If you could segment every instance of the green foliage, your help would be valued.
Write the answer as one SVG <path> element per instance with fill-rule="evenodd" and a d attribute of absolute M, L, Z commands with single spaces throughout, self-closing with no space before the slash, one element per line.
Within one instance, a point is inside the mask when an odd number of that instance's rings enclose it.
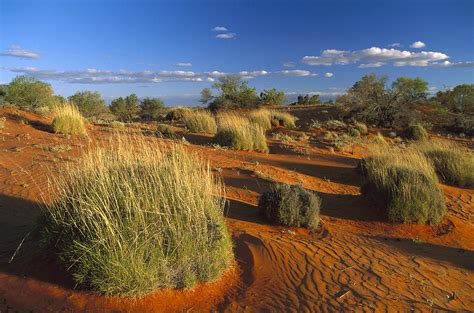
<path fill-rule="evenodd" d="M 111 112 L 117 116 L 120 120 L 125 121 L 132 121 L 136 117 L 139 110 L 139 100 L 136 94 L 132 94 L 124 98 L 120 97 L 113 100 L 109 108 Z"/>
<path fill-rule="evenodd" d="M 104 295 L 135 297 L 150 293 L 159 288 L 192 288 L 195 284 L 215 280 L 233 261 L 232 244 L 223 216 L 224 205 L 222 184 L 213 176 L 209 167 L 198 158 L 185 152 L 182 147 L 174 146 L 167 152 L 161 151 L 159 141 L 137 142 L 135 137 L 112 148 L 99 148 L 90 152 L 76 164 L 70 164 L 58 177 L 54 177 L 54 202 L 45 204 L 46 210 L 41 225 L 43 240 L 48 248 L 55 252 L 64 268 L 68 269 L 77 283 Z"/>
<path fill-rule="evenodd" d="M 325 128 L 329 130 L 343 130 L 347 128 L 347 125 L 343 122 L 339 120 L 329 120 L 324 123 Z"/>
<path fill-rule="evenodd" d="M 285 102 L 286 98 L 285 93 L 277 90 L 273 88 L 269 90 L 263 90 L 260 95 L 260 98 L 263 104 L 268 105 L 281 105 Z"/>
<path fill-rule="evenodd" d="M 140 103 L 140 116 L 143 118 L 148 119 L 152 119 L 152 120 L 156 119 L 163 113 L 164 109 L 164 103 L 161 99 L 157 98 L 148 98 L 148 97 L 143 99 Z"/>
<path fill-rule="evenodd" d="M 439 91 L 434 98 L 434 100 L 441 104 L 442 107 L 448 108 L 451 112 L 468 113 L 474 113 L 474 84 L 463 84 L 455 87 L 451 90 Z"/>
<path fill-rule="evenodd" d="M 291 226 L 302 227 L 314 230 L 319 225 L 319 216 L 321 201 L 319 197 L 312 192 L 305 189 L 301 185 L 276 184 L 272 186 L 271 190 L 262 194 L 259 200 L 259 208 L 260 214 L 273 222 L 287 226 Z"/>
<path fill-rule="evenodd" d="M 191 114 L 189 114 L 184 117 L 184 123 L 188 131 L 196 133 L 202 133 L 215 134 L 217 130 L 217 125 L 214 116 L 210 113 L 206 111 L 195 111 Z"/>
<path fill-rule="evenodd" d="M 366 125 L 366 124 L 358 122 L 356 122 L 354 126 L 360 133 L 361 134 L 365 135 L 368 134 L 368 129 Z"/>
<path fill-rule="evenodd" d="M 359 130 L 355 128 L 351 128 L 349 131 L 349 135 L 352 137 L 357 138 L 361 137 L 359 136 L 361 135 Z"/>
<path fill-rule="evenodd" d="M 321 101 L 319 97 L 319 94 L 314 94 L 310 96 L 311 95 L 308 94 L 304 95 L 299 95 L 297 98 L 297 102 L 290 104 L 293 105 L 314 105 L 321 104 Z"/>
<path fill-rule="evenodd" d="M 219 110 L 223 110 L 237 108 L 254 108 L 260 106 L 260 100 L 257 95 L 255 88 L 250 88 L 247 82 L 242 82 L 240 76 L 236 75 L 227 75 L 220 78 L 212 87 L 220 92 L 209 105 L 209 109 L 214 111 Z"/>
<path fill-rule="evenodd" d="M 404 97 L 406 100 L 411 101 L 422 99 L 425 99 L 427 96 L 428 86 L 427 82 L 418 77 L 414 79 L 407 77 L 399 77 L 393 82 L 392 87 L 393 91 L 398 94 Z"/>
<path fill-rule="evenodd" d="M 101 97 L 99 92 L 86 91 L 82 91 L 76 93 L 68 98 L 68 100 L 76 105 L 83 116 L 88 117 L 96 116 L 104 110 L 105 102 Z"/>
<path fill-rule="evenodd" d="M 202 104 L 207 104 L 213 98 L 211 89 L 209 88 L 203 88 L 201 92 L 200 102 L 204 103 Z"/>
<path fill-rule="evenodd" d="M 52 106 L 56 103 L 51 86 L 34 78 L 23 76 L 17 76 L 12 80 L 8 86 L 7 93 L 5 99 L 5 101 L 18 107 L 18 108 L 31 110 L 44 106 Z"/>
<path fill-rule="evenodd" d="M 414 124 L 416 125 L 412 125 L 405 129 L 404 134 L 404 135 L 407 139 L 421 141 L 427 140 L 429 137 L 428 133 L 423 126 L 419 124 Z"/>

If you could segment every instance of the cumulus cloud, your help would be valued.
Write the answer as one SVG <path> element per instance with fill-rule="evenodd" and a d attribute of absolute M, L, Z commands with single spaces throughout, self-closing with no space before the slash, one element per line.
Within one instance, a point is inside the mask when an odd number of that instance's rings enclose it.
<path fill-rule="evenodd" d="M 186 62 L 179 62 L 175 64 L 175 66 L 184 67 L 191 67 L 192 65 L 192 63 Z"/>
<path fill-rule="evenodd" d="M 470 68 L 474 67 L 474 63 L 473 61 L 459 62 L 452 62 L 445 60 L 447 61 L 441 62 L 436 62 L 432 63 L 433 68 L 434 67 L 449 68 Z"/>
<path fill-rule="evenodd" d="M 441 61 L 449 58 L 449 56 L 443 53 L 426 51 L 416 52 L 395 49 L 393 48 L 389 49 L 376 47 L 372 47 L 366 49 L 350 51 L 351 50 L 343 50 L 329 49 L 322 51 L 321 56 L 307 56 L 303 57 L 302 62 L 309 65 L 325 65 L 327 66 L 335 64 L 344 65 L 358 63 L 364 64 L 364 67 L 372 67 L 385 64 L 391 62 L 397 66 L 428 66 L 430 62 Z"/>
<path fill-rule="evenodd" d="M 218 71 L 205 72 L 201 73 L 190 71 L 177 70 L 171 71 L 166 70 L 160 71 L 154 71 L 148 70 L 135 72 L 124 70 L 113 71 L 109 70 L 101 70 L 92 68 L 83 70 L 73 71 L 67 71 L 45 70 L 32 67 L 24 67 L 22 68 L 9 68 L 10 71 L 27 75 L 43 80 L 52 80 L 83 84 L 113 84 L 126 83 L 133 84 L 138 83 L 142 84 L 147 83 L 158 83 L 170 81 L 197 82 L 212 82 L 220 77 L 231 74 L 237 75 L 243 79 L 251 79 L 266 76 L 311 76 L 318 75 L 308 71 L 302 70 L 298 70 L 275 72 L 265 71 L 267 70 L 241 71 L 237 73 L 229 73 Z"/>
<path fill-rule="evenodd" d="M 415 41 L 417 42 L 413 42 L 410 46 L 411 48 L 415 48 L 417 49 L 425 47 L 427 45 L 424 42 L 420 41 Z"/>
<path fill-rule="evenodd" d="M 229 30 L 226 27 L 222 26 L 217 26 L 213 28 L 212 27 L 212 31 L 221 32 L 226 32 Z"/>
<path fill-rule="evenodd" d="M 330 72 L 327 72 L 323 75 L 328 78 L 334 77 L 333 76 L 334 74 Z"/>
<path fill-rule="evenodd" d="M 231 39 L 235 37 L 237 35 L 234 33 L 221 33 L 214 36 L 218 39 Z"/>
<path fill-rule="evenodd" d="M 286 62 L 282 65 L 285 67 L 294 67 L 296 66 L 295 62 L 294 62 L 288 61 L 290 62 Z"/>
<path fill-rule="evenodd" d="M 362 68 L 375 68 L 380 67 L 386 64 L 387 63 L 381 62 L 377 62 L 373 63 L 367 63 L 361 64 L 357 67 Z"/>
<path fill-rule="evenodd" d="M 0 53 L 1 56 L 5 56 L 21 58 L 28 59 L 38 59 L 41 57 L 38 53 L 30 51 L 25 50 L 18 46 L 12 45 L 8 50 L 1 52 Z"/>

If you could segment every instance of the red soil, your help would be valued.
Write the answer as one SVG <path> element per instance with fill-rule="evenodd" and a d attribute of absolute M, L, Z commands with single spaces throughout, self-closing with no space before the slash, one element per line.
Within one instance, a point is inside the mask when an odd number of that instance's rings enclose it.
<path fill-rule="evenodd" d="M 387 222 L 373 205 L 360 196 L 361 177 L 354 170 L 360 155 L 360 149 L 353 149 L 348 153 L 333 153 L 312 144 L 309 156 L 300 156 L 270 140 L 270 154 L 216 149 L 206 145 L 211 140 L 207 135 L 185 134 L 189 142 L 188 149 L 202 153 L 224 180 L 230 205 L 227 214 L 228 225 L 233 235 L 237 265 L 216 282 L 200 286 L 190 291 L 165 290 L 139 299 L 108 298 L 76 290 L 68 275 L 48 260 L 36 256 L 32 240 L 28 236 L 12 263 L 8 262 L 21 241 L 33 229 L 38 213 L 37 204 L 41 198 L 40 190 L 47 190 L 47 176 L 60 168 L 61 163 L 75 160 L 90 144 L 86 139 L 68 138 L 47 132 L 48 121 L 38 115 L 12 110 L 2 110 L 0 114 L 7 117 L 6 127 L 0 133 L 0 313 L 9 309 L 42 311 L 139 312 L 202 311 L 254 312 L 267 311 L 384 311 L 435 310 L 474 311 L 474 237 L 473 202 L 474 190 L 443 186 L 449 211 L 442 224 L 438 227 L 422 225 L 395 225 Z M 260 193 L 268 189 L 270 180 L 274 181 L 303 184 L 306 188 L 316 191 L 322 197 L 321 228 L 314 234 L 301 229 L 275 226 L 260 218 L 256 207 Z M 89 126 L 90 137 L 99 141 L 111 136 L 105 127 Z M 48 148 L 60 144 L 72 146 L 72 151 L 61 153 L 50 152 Z M 30 124 L 21 124 L 21 119 L 27 120 Z"/>

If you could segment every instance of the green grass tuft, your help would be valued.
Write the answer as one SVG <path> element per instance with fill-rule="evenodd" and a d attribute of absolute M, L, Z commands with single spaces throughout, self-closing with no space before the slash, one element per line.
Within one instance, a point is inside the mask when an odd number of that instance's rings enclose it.
<path fill-rule="evenodd" d="M 195 111 L 191 113 L 184 116 L 183 120 L 186 127 L 188 131 L 195 133 L 202 133 L 215 134 L 217 131 L 217 125 L 214 116 L 210 113 L 206 111 Z"/>

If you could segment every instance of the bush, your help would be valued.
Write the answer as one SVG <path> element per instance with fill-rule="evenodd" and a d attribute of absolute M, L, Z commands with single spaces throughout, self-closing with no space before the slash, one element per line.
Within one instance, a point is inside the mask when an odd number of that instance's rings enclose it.
<path fill-rule="evenodd" d="M 366 124 L 358 122 L 356 122 L 354 126 L 360 133 L 361 134 L 363 135 L 368 134 L 368 129 L 366 125 Z"/>
<path fill-rule="evenodd" d="M 165 116 L 165 120 L 170 121 L 180 121 L 184 119 L 185 115 L 189 114 L 193 111 L 191 109 L 183 107 L 177 107 L 169 110 Z"/>
<path fill-rule="evenodd" d="M 229 267 L 233 258 L 231 240 L 224 221 L 223 184 L 212 175 L 210 167 L 200 159 L 185 152 L 183 147 L 174 145 L 164 150 L 157 139 L 117 138 L 112 147 L 98 148 L 89 152 L 78 164 L 69 164 L 59 177 L 54 177 L 53 203 L 46 204 L 46 211 L 41 224 L 43 240 L 49 248 L 55 251 L 62 265 L 71 270 L 74 281 L 104 295 L 139 296 L 161 288 L 189 288 L 200 282 L 215 280 L 222 271 Z"/>
<path fill-rule="evenodd" d="M 474 186 L 474 159 L 471 153 L 460 148 L 453 144 L 428 144 L 428 143 L 419 147 L 420 150 L 430 162 L 434 168 L 438 176 L 444 183 L 456 185 L 462 187 L 470 187 Z"/>
<path fill-rule="evenodd" d="M 215 134 L 217 130 L 217 125 L 215 119 L 213 115 L 206 111 L 195 111 L 190 114 L 186 114 L 183 119 L 184 123 L 186 127 L 190 132 L 197 133 L 204 133 Z"/>
<path fill-rule="evenodd" d="M 359 130 L 355 128 L 351 128 L 349 131 L 350 136 L 356 138 L 360 137 L 361 134 L 360 134 Z"/>
<path fill-rule="evenodd" d="M 249 120 L 234 114 L 222 114 L 218 116 L 218 129 L 214 139 L 219 145 L 228 147 L 239 150 L 253 150 L 261 152 L 268 153 L 269 151 L 266 141 L 265 134 L 262 128 L 258 125 L 251 123 Z"/>
<path fill-rule="evenodd" d="M 405 129 L 404 135 L 407 139 L 421 141 L 427 140 L 429 137 L 428 133 L 423 126 L 419 124 L 414 124 L 416 125 L 412 125 Z"/>
<path fill-rule="evenodd" d="M 347 126 L 344 122 L 337 120 L 329 120 L 324 123 L 326 129 L 335 131 L 336 130 L 343 130 L 347 128 Z"/>
<path fill-rule="evenodd" d="M 396 138 L 397 137 L 397 133 L 393 131 L 392 131 L 388 133 L 388 136 L 391 138 Z"/>
<path fill-rule="evenodd" d="M 273 110 L 271 111 L 272 119 L 272 123 L 273 125 L 274 121 L 278 120 L 278 125 L 274 125 L 276 126 L 280 125 L 289 128 L 296 128 L 296 124 L 295 123 L 298 119 L 298 118 L 288 113 Z"/>
<path fill-rule="evenodd" d="M 403 223 L 437 224 L 441 222 L 446 212 L 444 196 L 438 184 L 438 180 L 432 167 L 424 157 L 414 149 L 402 149 L 382 147 L 378 146 L 370 155 L 361 162 L 360 170 L 364 173 L 366 180 L 361 190 L 363 194 L 373 199 L 386 213 L 390 221 L 394 222 Z"/>
<path fill-rule="evenodd" d="M 250 112 L 249 117 L 248 117 L 251 122 L 260 126 L 264 131 L 269 131 L 272 127 L 272 115 L 270 111 L 265 109 L 261 109 L 259 110 L 255 110 Z"/>
<path fill-rule="evenodd" d="M 323 128 L 323 124 L 318 120 L 311 120 L 311 122 L 309 126 L 309 129 L 319 129 Z"/>
<path fill-rule="evenodd" d="M 157 127 L 157 131 L 158 135 L 169 136 L 171 136 L 175 134 L 175 132 L 173 128 L 169 125 L 165 124 L 158 124 Z"/>
<path fill-rule="evenodd" d="M 78 109 L 75 105 L 69 103 L 65 103 L 54 108 L 53 113 L 53 117 L 52 128 L 55 133 L 58 133 L 74 135 L 86 135 L 87 132 L 83 116 L 81 114 Z"/>
<path fill-rule="evenodd" d="M 125 127 L 125 123 L 118 121 L 113 121 L 110 123 L 110 127 L 114 129 L 120 130 L 124 130 L 126 126 Z"/>
<path fill-rule="evenodd" d="M 302 227 L 310 229 L 314 229 L 318 226 L 321 201 L 317 195 L 309 191 L 298 185 L 279 184 L 275 184 L 270 191 L 263 193 L 259 200 L 259 208 L 260 214 L 264 216 L 268 219 L 281 225 L 290 226 Z"/>

